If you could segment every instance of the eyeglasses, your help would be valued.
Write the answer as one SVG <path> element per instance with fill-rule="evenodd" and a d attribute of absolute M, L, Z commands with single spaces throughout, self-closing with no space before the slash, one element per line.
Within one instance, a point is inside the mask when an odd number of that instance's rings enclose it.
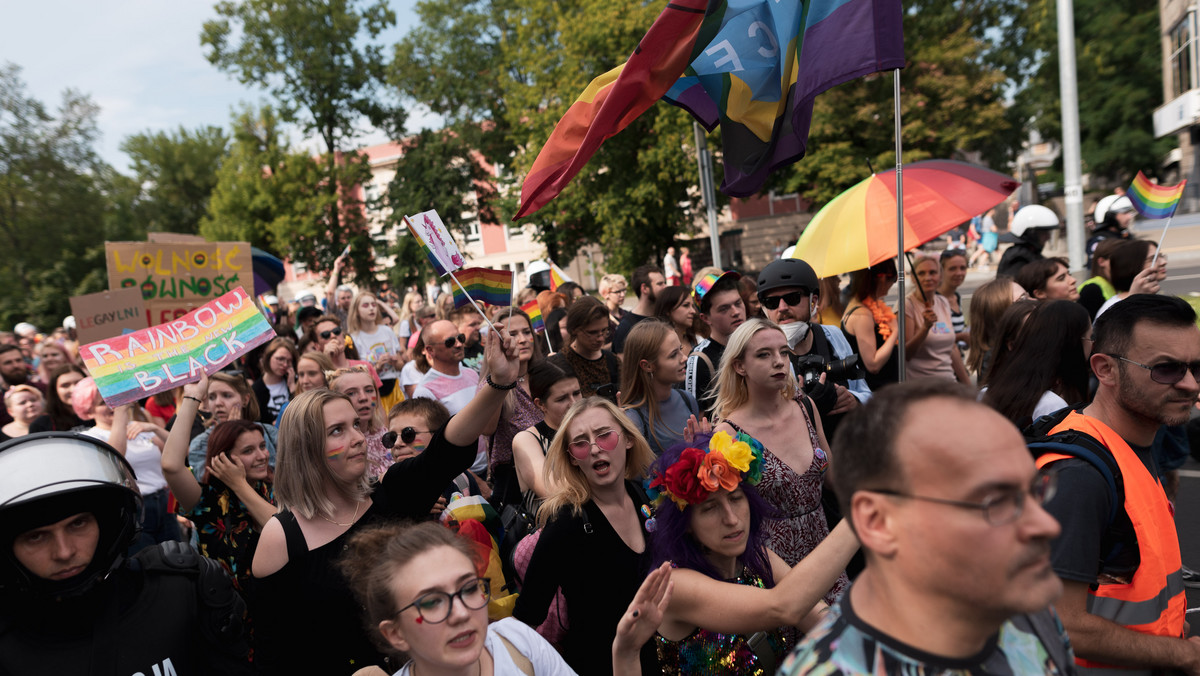
<path fill-rule="evenodd" d="M 326 340 L 333 336 L 342 335 L 342 330 L 339 326 L 334 328 L 329 330 L 323 331 L 318 334 L 322 340 Z"/>
<path fill-rule="evenodd" d="M 417 434 L 432 433 L 428 430 L 417 430 L 413 427 L 409 426 L 404 428 L 398 433 L 394 431 L 387 431 L 381 438 L 381 442 L 384 447 L 390 449 L 394 448 L 396 441 L 399 440 L 406 445 L 410 445 L 415 441 Z"/>
<path fill-rule="evenodd" d="M 902 493 L 897 491 L 878 489 L 869 491 L 899 498 L 910 499 L 971 509 L 977 509 L 982 511 L 984 519 L 992 526 L 1002 526 L 1016 521 L 1023 513 L 1027 495 L 1032 498 L 1039 506 L 1044 506 L 1055 496 L 1057 485 L 1057 472 L 1041 472 L 1033 480 L 1028 489 L 1016 488 L 1007 488 L 979 503 L 968 502 Z"/>
<path fill-rule="evenodd" d="M 457 343 L 461 343 L 465 345 L 466 340 L 466 336 L 463 334 L 459 334 L 456 336 L 452 336 L 447 338 L 443 341 L 443 345 L 447 348 L 453 348 Z"/>
<path fill-rule="evenodd" d="M 596 435 L 594 440 L 579 439 L 568 443 L 568 449 L 574 458 L 582 460 L 587 457 L 590 452 L 593 445 L 605 452 L 610 452 L 615 449 L 620 439 L 620 430 L 610 429 Z"/>
<path fill-rule="evenodd" d="M 760 301 L 763 306 L 770 310 L 776 310 L 779 306 L 781 301 L 791 307 L 799 306 L 804 299 L 810 295 L 807 291 L 795 291 L 776 296 L 770 296 L 760 297 Z"/>
<path fill-rule="evenodd" d="M 1189 371 L 1196 380 L 1200 381 L 1200 361 L 1188 363 L 1174 360 L 1162 362 L 1151 366 L 1134 361 L 1118 355 L 1109 354 L 1109 356 L 1148 370 L 1152 381 L 1162 384 L 1173 385 L 1181 381 Z"/>
<path fill-rule="evenodd" d="M 587 330 L 581 331 L 581 333 L 591 338 L 599 340 L 608 336 L 610 332 L 610 327 L 605 327 L 604 329 L 596 330 Z"/>
<path fill-rule="evenodd" d="M 453 601 L 456 597 L 468 610 L 479 610 L 486 607 L 490 598 L 490 580 L 483 578 L 475 578 L 452 594 L 441 591 L 431 591 L 420 596 L 412 603 L 397 611 L 397 615 L 410 608 L 415 607 L 419 616 L 417 621 L 435 624 L 446 621 L 451 613 Z"/>

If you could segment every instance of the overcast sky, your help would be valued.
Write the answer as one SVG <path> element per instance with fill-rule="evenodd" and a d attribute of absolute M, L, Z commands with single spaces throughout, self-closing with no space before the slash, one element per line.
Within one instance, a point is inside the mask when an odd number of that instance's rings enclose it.
<path fill-rule="evenodd" d="M 215 17 L 214 0 L 104 0 L 95 3 L 78 0 L 0 0 L 0 15 L 4 16 L 4 27 L 0 32 L 0 62 L 13 62 L 22 68 L 21 76 L 29 93 L 55 111 L 65 89 L 73 88 L 88 94 L 101 108 L 98 122 L 102 135 L 97 148 L 104 160 L 121 170 L 128 171 L 128 157 L 118 149 L 125 136 L 147 130 L 164 131 L 212 125 L 228 128 L 232 111 L 241 101 L 256 103 L 264 100 L 265 93 L 247 88 L 208 63 L 200 44 L 202 23 Z M 386 37 L 390 43 L 404 35 L 415 20 L 415 0 L 390 0 L 399 26 Z"/>

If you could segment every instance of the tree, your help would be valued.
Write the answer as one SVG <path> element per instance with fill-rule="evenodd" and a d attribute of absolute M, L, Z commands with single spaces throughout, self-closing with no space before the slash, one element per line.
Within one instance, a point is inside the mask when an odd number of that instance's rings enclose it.
<path fill-rule="evenodd" d="M 239 3 L 224 1 L 215 5 L 220 18 L 204 24 L 201 41 L 210 50 L 206 58 L 220 69 L 237 77 L 242 83 L 260 86 L 270 91 L 284 120 L 297 123 L 304 132 L 318 135 L 325 147 L 319 161 L 321 179 L 312 184 L 324 193 L 323 211 L 313 212 L 313 217 L 288 235 L 307 248 L 305 259 L 318 271 L 327 270 L 347 242 L 370 240 L 355 189 L 338 191 L 354 184 L 365 161 L 341 154 L 358 134 L 363 120 L 397 137 L 403 128 L 403 110 L 386 104 L 386 93 L 379 89 L 384 82 L 385 65 L 380 46 L 368 42 L 395 23 L 395 15 L 382 0 L 368 4 L 354 0 L 245 0 Z M 351 257 L 356 271 L 368 271 L 372 263 L 370 246 L 353 247 Z"/>
<path fill-rule="evenodd" d="M 212 125 L 190 131 L 182 127 L 175 133 L 145 132 L 129 136 L 121 143 L 121 150 L 130 156 L 135 176 L 145 193 L 138 207 L 138 218 L 144 223 L 146 231 L 196 233 L 206 209 L 209 197 L 216 185 L 217 171 L 226 152 L 228 139 L 223 130 Z"/>
<path fill-rule="evenodd" d="M 121 181 L 95 157 L 94 149 L 98 108 L 87 97 L 68 89 L 56 113 L 52 113 L 40 102 L 28 96 L 17 65 L 7 64 L 0 67 L 0 245 L 8 254 L 0 258 L 0 286 L 7 290 L 0 299 L 0 326 L 26 320 L 43 327 L 54 326 L 70 313 L 69 296 L 105 288 L 103 241 L 107 235 L 143 236 L 108 205 L 105 190 L 130 196 L 128 179 Z"/>

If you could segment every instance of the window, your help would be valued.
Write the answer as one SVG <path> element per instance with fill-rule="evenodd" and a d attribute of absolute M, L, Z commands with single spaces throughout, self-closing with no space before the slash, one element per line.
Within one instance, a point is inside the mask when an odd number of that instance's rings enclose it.
<path fill-rule="evenodd" d="M 1190 12 L 1170 31 L 1171 63 L 1171 83 L 1172 99 L 1176 98 L 1192 88 L 1192 52 L 1193 34 L 1192 27 L 1194 15 Z"/>

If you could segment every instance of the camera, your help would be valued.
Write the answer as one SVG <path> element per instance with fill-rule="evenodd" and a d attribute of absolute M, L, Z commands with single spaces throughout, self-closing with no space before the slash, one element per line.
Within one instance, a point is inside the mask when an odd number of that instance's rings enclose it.
<path fill-rule="evenodd" d="M 822 373 L 826 374 L 826 383 L 864 378 L 864 374 L 859 363 L 859 356 L 853 354 L 841 359 L 830 362 L 818 354 L 799 355 L 794 358 L 794 367 L 801 385 L 807 390 L 810 386 L 818 381 Z"/>

